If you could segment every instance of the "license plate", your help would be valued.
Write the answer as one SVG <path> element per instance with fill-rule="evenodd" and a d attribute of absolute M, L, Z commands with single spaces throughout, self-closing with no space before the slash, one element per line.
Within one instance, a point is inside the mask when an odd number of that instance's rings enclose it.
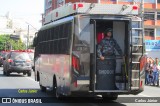
<path fill-rule="evenodd" d="M 17 63 L 14 65 L 19 66 L 23 66 L 23 64 L 21 63 Z"/>

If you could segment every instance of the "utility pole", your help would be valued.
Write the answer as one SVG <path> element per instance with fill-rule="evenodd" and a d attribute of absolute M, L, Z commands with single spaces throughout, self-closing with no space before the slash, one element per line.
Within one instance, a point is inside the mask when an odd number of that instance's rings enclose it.
<path fill-rule="evenodd" d="M 28 28 L 27 39 L 27 48 L 26 49 L 30 48 L 29 47 L 29 26 L 28 24 Z"/>
<path fill-rule="evenodd" d="M 141 0 L 141 6 L 140 4 L 141 11 L 140 9 L 141 14 L 140 14 L 143 22 L 144 20 L 144 0 Z"/>
<path fill-rule="evenodd" d="M 140 15 L 142 20 L 141 25 L 142 29 L 143 27 L 142 31 L 142 35 L 143 39 L 142 43 L 144 47 L 143 49 L 143 53 L 145 53 L 145 41 L 144 36 L 145 38 L 144 31 L 144 0 L 141 0 L 141 6 L 140 4 L 141 11 L 140 9 L 141 14 Z"/>
<path fill-rule="evenodd" d="M 5 52 L 6 50 L 6 40 L 5 42 Z"/>
<path fill-rule="evenodd" d="M 25 21 L 25 22 L 28 26 L 28 27 L 27 40 L 26 50 L 27 49 L 29 48 L 29 43 L 30 45 L 29 40 L 30 42 L 29 35 L 29 29 L 30 31 L 29 27 L 31 26 L 34 30 L 38 31 L 33 25 Z"/>

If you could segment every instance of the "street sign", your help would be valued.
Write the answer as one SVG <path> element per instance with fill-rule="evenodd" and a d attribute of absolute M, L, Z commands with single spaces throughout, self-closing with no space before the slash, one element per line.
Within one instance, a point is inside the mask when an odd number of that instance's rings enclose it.
<path fill-rule="evenodd" d="M 10 38 L 14 40 L 19 40 L 20 39 L 20 35 L 10 35 Z"/>
<path fill-rule="evenodd" d="M 160 51 L 160 40 L 145 40 L 145 43 L 146 51 Z"/>

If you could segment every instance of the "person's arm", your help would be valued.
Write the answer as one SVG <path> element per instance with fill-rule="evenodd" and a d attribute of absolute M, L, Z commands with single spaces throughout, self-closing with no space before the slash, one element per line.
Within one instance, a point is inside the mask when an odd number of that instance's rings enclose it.
<path fill-rule="evenodd" d="M 115 43 L 115 48 L 120 55 L 123 56 L 123 54 L 122 50 L 118 44 L 116 40 L 113 39 Z"/>
<path fill-rule="evenodd" d="M 103 49 L 104 41 L 103 39 L 98 45 L 97 49 L 97 53 L 98 57 L 100 57 L 101 60 L 104 60 L 104 58 L 101 51 Z"/>
<path fill-rule="evenodd" d="M 158 65 L 157 64 L 157 68 L 160 72 L 160 66 Z"/>
<path fill-rule="evenodd" d="M 160 61 L 157 66 L 157 68 L 160 72 Z"/>

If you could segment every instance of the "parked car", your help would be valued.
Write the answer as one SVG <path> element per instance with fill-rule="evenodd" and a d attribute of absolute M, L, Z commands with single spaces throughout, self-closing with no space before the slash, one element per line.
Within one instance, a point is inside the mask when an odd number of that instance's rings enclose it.
<path fill-rule="evenodd" d="M 31 64 L 31 60 L 28 53 L 27 52 L 19 51 L 12 51 L 6 56 L 8 57 L 4 58 L 3 69 L 3 74 L 9 76 L 11 72 L 12 74 L 12 72 L 23 73 L 24 75 L 28 74 L 26 75 L 31 76 L 32 65 Z"/>

